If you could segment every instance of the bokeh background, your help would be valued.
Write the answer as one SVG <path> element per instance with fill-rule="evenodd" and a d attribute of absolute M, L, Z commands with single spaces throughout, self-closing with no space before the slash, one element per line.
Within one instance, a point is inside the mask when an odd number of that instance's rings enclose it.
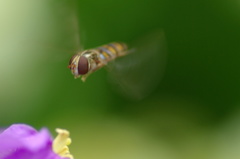
<path fill-rule="evenodd" d="M 48 127 L 53 134 L 56 127 L 65 128 L 70 131 L 73 142 L 70 149 L 75 158 L 94 159 L 240 159 L 240 78 L 239 74 L 240 56 L 240 2 L 236 0 L 198 0 L 194 1 L 190 0 L 123 0 L 119 1 L 103 0 L 81 0 L 77 1 L 51 0 L 24 0 L 18 1 L 0 1 L 0 8 L 0 126 L 7 126 L 13 123 L 27 123 L 37 128 Z M 93 74 L 83 83 L 80 79 L 74 80 L 67 67 L 70 57 L 77 51 L 79 44 L 87 48 L 118 40 L 127 42 L 147 32 L 158 28 L 163 29 L 166 38 L 167 48 L 167 62 L 162 80 L 152 93 L 144 99 L 138 100 L 131 100 L 118 93 L 110 83 L 107 71 L 102 69 Z M 76 39 L 81 34 L 81 43 Z M 146 76 L 144 71 L 141 76 Z"/>

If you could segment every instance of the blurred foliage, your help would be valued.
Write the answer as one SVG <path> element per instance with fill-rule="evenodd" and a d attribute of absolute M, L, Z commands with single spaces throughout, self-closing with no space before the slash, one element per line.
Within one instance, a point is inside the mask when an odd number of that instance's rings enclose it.
<path fill-rule="evenodd" d="M 194 159 L 212 158 L 221 159 L 238 159 L 239 152 L 239 104 L 240 76 L 239 72 L 240 56 L 240 25 L 239 2 L 234 0 L 224 1 L 204 1 L 150 0 L 146 1 L 128 0 L 115 1 L 103 0 L 83 0 L 79 1 L 55 0 L 32 1 L 28 0 L 18 1 L 1 2 L 0 19 L 1 23 L 0 30 L 0 61 L 1 82 L 0 89 L 0 111 L 1 125 L 3 126 L 18 122 L 25 122 L 37 127 L 47 126 L 52 130 L 56 127 L 69 129 L 73 137 L 72 152 L 77 158 L 132 159 Z M 158 87 L 146 98 L 140 101 L 133 101 L 121 96 L 109 82 L 107 70 L 102 69 L 92 74 L 84 84 L 78 79 L 74 80 L 67 68 L 68 60 L 78 49 L 77 35 L 81 35 L 80 44 L 86 48 L 95 47 L 113 41 L 122 41 L 129 42 L 148 32 L 159 28 L 163 29 L 166 37 L 168 52 L 167 63 L 164 76 Z M 143 71 L 142 76 L 146 76 Z"/>

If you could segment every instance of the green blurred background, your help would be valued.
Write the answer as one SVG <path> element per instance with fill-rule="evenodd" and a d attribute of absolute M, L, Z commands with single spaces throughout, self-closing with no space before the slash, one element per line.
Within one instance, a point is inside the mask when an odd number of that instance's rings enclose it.
<path fill-rule="evenodd" d="M 75 158 L 94 159 L 236 159 L 240 157 L 240 112 L 239 108 L 240 82 L 239 70 L 240 60 L 240 11 L 240 2 L 236 0 L 195 1 L 187 0 L 183 1 L 173 0 L 123 0 L 119 1 L 101 0 L 80 0 L 73 3 L 70 1 L 58 0 L 23 0 L 19 1 L 0 1 L 0 9 L 0 67 L 0 125 L 5 126 L 15 123 L 27 123 L 39 129 L 44 126 L 48 127 L 53 133 L 56 127 L 65 128 L 70 130 L 73 142 L 70 149 Z M 168 51 L 167 63 L 164 76 L 160 84 L 151 95 L 144 99 L 139 101 L 130 100 L 117 93 L 109 82 L 106 70 L 102 69 L 91 75 L 84 84 L 80 79 L 75 80 L 67 68 L 69 59 L 77 50 L 76 37 L 81 34 L 81 43 L 86 48 L 98 46 L 109 42 L 118 40 L 127 42 L 147 32 L 161 27 L 165 33 Z M 77 18 L 78 26 L 75 21 L 73 17 Z"/>

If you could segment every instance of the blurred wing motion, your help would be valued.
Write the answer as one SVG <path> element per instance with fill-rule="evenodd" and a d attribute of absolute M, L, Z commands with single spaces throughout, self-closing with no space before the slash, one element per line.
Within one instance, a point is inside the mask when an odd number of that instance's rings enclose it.
<path fill-rule="evenodd" d="M 59 26 L 56 27 L 56 29 L 61 37 L 59 37 L 60 44 L 64 46 L 66 50 L 68 48 L 70 49 L 68 50 L 80 51 L 83 49 L 83 45 L 82 47 L 83 42 L 81 41 L 80 40 L 80 35 L 79 20 L 77 16 L 76 2 L 73 0 L 59 0 L 55 2 L 53 7 L 55 11 L 56 16 L 55 20 L 58 21 L 55 23 Z"/>
<path fill-rule="evenodd" d="M 133 42 L 130 48 L 128 55 L 121 58 L 117 59 L 109 64 L 110 76 L 111 82 L 116 86 L 113 88 L 118 88 L 122 93 L 124 95 L 132 99 L 139 100 L 144 98 L 150 94 L 158 85 L 163 75 L 165 67 L 166 61 L 166 44 L 165 39 L 164 32 L 160 30 L 157 30 L 146 35 Z"/>
<path fill-rule="evenodd" d="M 77 15 L 76 3 L 75 0 L 49 0 L 48 4 L 50 12 L 51 14 L 47 16 L 49 22 L 47 25 L 48 30 L 43 34 L 40 36 L 33 39 L 29 39 L 29 43 L 30 43 L 35 46 L 38 50 L 42 50 L 42 53 L 46 53 L 46 57 L 52 61 L 53 62 L 65 61 L 68 57 L 72 55 L 72 53 L 75 53 L 82 50 L 83 48 L 83 43 L 80 39 L 80 35 L 84 34 L 80 32 L 79 25 L 79 21 L 80 21 Z"/>

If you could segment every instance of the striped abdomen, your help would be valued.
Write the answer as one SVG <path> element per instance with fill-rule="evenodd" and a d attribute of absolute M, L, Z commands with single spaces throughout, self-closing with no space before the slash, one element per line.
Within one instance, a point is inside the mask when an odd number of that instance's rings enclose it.
<path fill-rule="evenodd" d="M 112 42 L 114 43 L 110 43 L 106 45 L 101 46 L 95 49 L 100 53 L 100 58 L 103 60 L 107 62 L 112 60 L 116 58 L 117 57 L 126 55 L 127 51 L 127 45 L 123 43 L 119 42 Z"/>

